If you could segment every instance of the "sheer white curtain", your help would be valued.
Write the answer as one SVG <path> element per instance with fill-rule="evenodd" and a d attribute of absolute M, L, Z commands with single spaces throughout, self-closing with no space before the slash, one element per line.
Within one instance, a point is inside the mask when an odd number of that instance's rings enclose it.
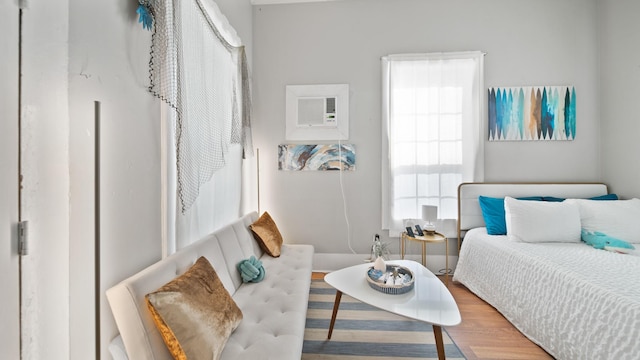
<path fill-rule="evenodd" d="M 159 41 L 155 41 L 152 50 L 152 80 L 151 91 L 164 100 L 162 112 L 163 186 L 162 202 L 163 234 L 163 257 L 168 255 L 216 230 L 248 210 L 243 205 L 243 183 L 250 183 L 243 179 L 244 155 L 252 154 L 249 118 L 250 106 L 245 54 L 239 37 L 212 0 L 153 0 L 149 3 L 156 6 L 155 20 L 164 19 L 164 23 L 156 22 L 154 35 L 164 46 L 156 46 Z M 165 29 L 160 37 L 158 28 Z M 157 16 L 161 10 L 165 16 Z"/>
<path fill-rule="evenodd" d="M 252 159 L 246 160 L 242 158 L 242 147 L 238 144 L 231 145 L 227 157 L 226 165 L 214 173 L 209 181 L 201 186 L 199 196 L 186 212 L 182 213 L 177 191 L 177 173 L 175 149 L 175 137 L 172 127 L 170 131 L 163 130 L 164 147 L 163 188 L 163 257 L 167 256 L 199 239 L 235 219 L 238 215 L 243 214 L 255 207 L 251 201 L 245 201 L 246 194 L 252 191 L 246 187 L 255 185 L 251 178 L 255 176 Z M 175 121 L 174 113 L 165 108 L 163 112 L 163 123 L 169 125 Z"/>
<path fill-rule="evenodd" d="M 457 219 L 457 186 L 464 181 L 481 181 L 483 177 L 483 103 L 484 99 L 483 80 L 483 54 L 479 52 L 456 53 L 412 54 L 390 55 L 382 58 L 383 131 L 382 148 L 382 214 L 383 229 L 389 229 L 391 234 L 397 234 L 403 230 L 403 219 L 417 219 L 421 217 L 421 205 L 437 205 L 440 219 Z"/>

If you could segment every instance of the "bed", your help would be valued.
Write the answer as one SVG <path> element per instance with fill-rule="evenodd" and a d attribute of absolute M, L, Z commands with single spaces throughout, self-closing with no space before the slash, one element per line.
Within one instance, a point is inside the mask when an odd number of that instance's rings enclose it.
<path fill-rule="evenodd" d="M 580 241 L 532 242 L 515 241 L 507 235 L 489 235 L 479 201 L 480 196 L 494 198 L 543 196 L 542 204 L 547 197 L 555 200 L 598 197 L 608 194 L 605 184 L 531 184 L 465 183 L 458 188 L 458 230 L 461 243 L 459 258 L 453 280 L 461 283 L 500 312 L 522 333 L 557 359 L 640 359 L 640 251 L 640 244 L 635 243 L 636 249 L 624 254 L 596 249 Z M 633 203 L 627 200 L 602 202 L 596 206 L 614 206 Z M 581 207 L 579 219 L 584 227 L 589 223 Z M 574 203 L 594 203 L 593 201 L 569 200 L 564 206 Z M 602 218 L 613 218 L 607 210 Z M 640 216 L 634 221 L 640 224 Z M 507 213 L 507 222 L 512 214 Z"/>

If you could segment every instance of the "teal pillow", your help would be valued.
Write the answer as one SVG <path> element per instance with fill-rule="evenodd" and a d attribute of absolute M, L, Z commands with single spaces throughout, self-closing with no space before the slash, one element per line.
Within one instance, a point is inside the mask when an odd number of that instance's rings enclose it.
<path fill-rule="evenodd" d="M 255 258 L 255 256 L 251 256 L 249 259 L 240 261 L 237 266 L 242 278 L 243 282 L 252 282 L 256 283 L 262 281 L 265 276 L 265 271 L 261 261 Z"/>
<path fill-rule="evenodd" d="M 506 227 L 504 203 L 504 198 L 498 198 L 479 196 L 479 201 L 488 235 L 507 235 Z M 516 199 L 521 200 L 542 201 L 543 197 L 535 196 L 533 197 L 521 197 Z"/>
<path fill-rule="evenodd" d="M 607 194 L 605 195 L 597 196 L 589 198 L 587 199 L 590 200 L 617 200 L 619 199 L 617 195 L 615 194 Z M 556 202 L 561 202 L 565 200 L 565 198 L 551 197 L 549 197 L 545 196 L 544 198 L 543 196 L 543 201 Z"/>

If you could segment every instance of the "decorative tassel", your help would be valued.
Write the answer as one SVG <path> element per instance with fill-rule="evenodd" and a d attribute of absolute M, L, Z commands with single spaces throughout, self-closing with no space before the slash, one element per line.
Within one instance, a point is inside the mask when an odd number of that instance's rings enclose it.
<path fill-rule="evenodd" d="M 136 12 L 139 14 L 139 23 L 142 23 L 144 29 L 151 30 L 153 22 L 153 18 L 148 8 L 144 5 L 140 4 Z"/>

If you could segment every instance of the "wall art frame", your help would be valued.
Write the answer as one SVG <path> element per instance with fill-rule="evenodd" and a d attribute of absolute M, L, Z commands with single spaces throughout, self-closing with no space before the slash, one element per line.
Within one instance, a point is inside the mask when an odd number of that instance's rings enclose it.
<path fill-rule="evenodd" d="M 278 146 L 278 169 L 289 171 L 331 171 L 335 170 L 348 171 L 355 171 L 356 167 L 355 160 L 355 146 L 352 144 L 331 144 L 327 145 L 315 144 L 311 145 L 291 144 L 282 144 Z"/>
<path fill-rule="evenodd" d="M 489 141 L 563 140 L 574 140 L 576 135 L 576 91 L 574 86 L 530 86 L 526 87 L 516 87 L 488 88 L 488 133 Z"/>

